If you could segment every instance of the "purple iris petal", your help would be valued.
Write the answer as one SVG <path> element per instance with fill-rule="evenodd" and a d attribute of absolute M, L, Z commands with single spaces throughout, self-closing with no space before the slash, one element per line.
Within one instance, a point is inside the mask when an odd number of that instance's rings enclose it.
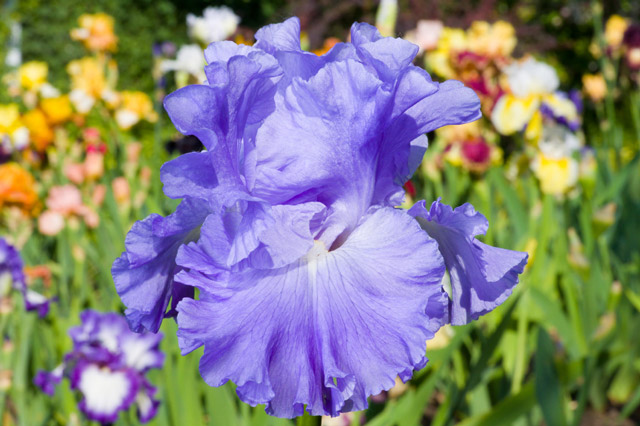
<path fill-rule="evenodd" d="M 195 268 L 180 273 L 177 279 L 200 287 L 200 300 L 184 299 L 178 306 L 179 342 L 185 354 L 203 344 L 206 351 L 201 361 L 201 373 L 209 385 L 218 386 L 230 379 L 237 383 L 239 396 L 249 404 L 267 403 L 270 414 L 282 417 L 300 416 L 304 404 L 313 415 L 365 409 L 367 396 L 392 388 L 396 374 L 408 379 L 414 369 L 425 364 L 425 343 L 442 324 L 442 313 L 447 307 L 446 295 L 439 284 L 444 270 L 436 245 L 404 211 L 384 208 L 368 214 L 339 249 L 330 252 L 318 241 L 306 256 L 285 267 L 266 271 L 248 268 L 227 276 L 225 282 L 209 275 L 210 270 L 199 271 Z M 206 258 L 207 241 L 226 238 L 212 232 L 225 232 L 219 227 L 203 227 L 200 258 Z M 214 264 L 218 261 L 211 258 L 207 264 Z"/>
<path fill-rule="evenodd" d="M 55 387 L 61 382 L 63 374 L 63 364 L 52 371 L 50 372 L 42 370 L 38 371 L 33 381 L 35 385 L 39 387 L 43 392 L 52 397 L 55 393 Z"/>
<path fill-rule="evenodd" d="M 145 423 L 151 420 L 157 413 L 160 402 L 153 398 L 157 391 L 157 389 L 150 384 L 145 379 L 140 387 L 135 400 L 138 416 L 141 422 Z"/>
<path fill-rule="evenodd" d="M 492 310 L 506 299 L 511 293 L 513 288 L 518 282 L 518 275 L 522 273 L 528 258 L 527 253 L 493 247 L 476 240 L 475 236 L 486 233 L 488 223 L 485 217 L 474 210 L 473 206 L 467 203 L 455 209 L 436 200 L 427 211 L 424 201 L 420 201 L 409 210 L 409 214 L 416 217 L 425 231 L 436 240 L 450 276 L 452 288 L 451 321 L 453 325 L 465 324 Z"/>
<path fill-rule="evenodd" d="M 132 329 L 136 331 L 146 330 L 157 331 L 168 307 L 173 288 L 173 276 L 176 271 L 175 256 L 180 245 L 197 238 L 198 229 L 209 212 L 208 204 L 202 200 L 186 199 L 178 207 L 175 213 L 165 218 L 156 214 L 151 215 L 145 219 L 134 224 L 125 241 L 126 251 L 113 264 L 112 271 L 117 291 L 127 308 L 127 318 Z"/>

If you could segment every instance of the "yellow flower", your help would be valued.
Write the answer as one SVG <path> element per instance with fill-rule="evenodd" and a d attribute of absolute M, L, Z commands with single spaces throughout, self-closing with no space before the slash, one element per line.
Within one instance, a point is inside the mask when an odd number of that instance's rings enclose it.
<path fill-rule="evenodd" d="M 508 57 L 514 49 L 517 43 L 514 27 L 509 23 L 505 21 L 499 21 L 492 25 L 485 21 L 474 21 L 467 32 L 468 46 L 470 51 L 477 54 L 492 58 L 501 57 Z"/>
<path fill-rule="evenodd" d="M 0 134 L 8 134 L 12 133 L 15 129 L 21 126 L 20 119 L 19 109 L 17 104 L 11 103 L 13 104 L 0 104 Z"/>
<path fill-rule="evenodd" d="M 48 73 L 48 66 L 45 62 L 37 61 L 31 61 L 22 65 L 18 70 L 18 74 L 21 86 L 28 90 L 36 90 L 46 82 Z"/>
<path fill-rule="evenodd" d="M 612 15 L 607 21 L 605 26 L 605 30 L 604 37 L 606 42 L 608 46 L 615 48 L 620 46 L 623 40 L 624 34 L 629 24 L 628 20 L 618 15 Z"/>
<path fill-rule="evenodd" d="M 28 129 L 24 125 L 20 118 L 19 109 L 17 104 L 8 104 L 4 105 L 0 104 L 0 144 L 6 136 L 11 141 L 14 148 L 20 149 L 28 145 L 29 135 Z"/>
<path fill-rule="evenodd" d="M 436 130 L 437 136 L 450 143 L 456 143 L 475 139 L 481 136 L 480 125 L 478 120 L 460 125 L 453 125 L 445 126 Z"/>
<path fill-rule="evenodd" d="M 49 123 L 54 125 L 63 123 L 70 119 L 72 112 L 70 101 L 68 95 L 65 95 L 54 98 L 46 98 L 41 101 L 40 106 L 48 118 Z"/>
<path fill-rule="evenodd" d="M 580 123 L 580 115 L 574 102 L 566 96 L 558 95 L 558 93 L 553 93 L 548 95 L 543 96 L 542 100 L 546 107 L 550 108 L 554 115 L 555 116 L 564 118 L 569 123 Z"/>
<path fill-rule="evenodd" d="M 115 51 L 117 47 L 117 38 L 114 33 L 114 19 L 108 15 L 101 12 L 96 14 L 84 14 L 80 16 L 78 20 L 80 27 L 72 30 L 71 35 L 71 39 L 82 41 L 86 48 L 93 51 L 103 52 L 104 51 Z"/>
<path fill-rule="evenodd" d="M 451 78 L 455 76 L 455 72 L 451 65 L 451 58 L 461 52 L 467 49 L 468 42 L 465 31 L 461 29 L 448 28 L 444 28 L 442 32 L 435 51 L 427 53 L 425 60 L 427 66 L 437 74 L 446 78 Z"/>
<path fill-rule="evenodd" d="M 540 104 L 540 97 L 531 95 L 524 98 L 520 98 L 510 94 L 506 94 L 499 99 L 494 108 L 491 115 L 491 120 L 497 131 L 504 135 L 509 135 L 524 129 L 527 124 L 531 121 Z"/>
<path fill-rule="evenodd" d="M 138 91 L 124 91 L 120 93 L 121 102 L 115 114 L 116 121 L 120 128 L 126 130 L 130 128 L 141 120 L 144 119 L 151 122 L 155 122 L 157 119 L 157 115 L 153 108 L 153 104 L 149 96 L 142 92 Z"/>
<path fill-rule="evenodd" d="M 67 67 L 67 71 L 70 75 L 72 89 L 77 90 L 81 90 L 93 98 L 98 99 L 106 87 L 106 80 L 103 66 L 96 58 L 90 57 L 84 57 L 70 62 Z"/>
<path fill-rule="evenodd" d="M 578 177 L 578 163 L 572 158 L 567 156 L 558 158 L 549 157 L 542 153 L 538 153 L 532 165 L 535 174 L 540 181 L 541 189 L 544 193 L 555 195 L 561 195 L 565 193 L 575 185 Z"/>
<path fill-rule="evenodd" d="M 0 166 L 0 210 L 5 206 L 17 206 L 27 213 L 32 213 L 38 202 L 38 198 L 35 189 L 35 180 L 31 174 L 16 163 L 7 163 Z"/>
<path fill-rule="evenodd" d="M 584 90 L 591 100 L 598 102 L 604 99 L 607 90 L 606 83 L 602 74 L 601 73 L 597 74 L 585 74 L 582 79 Z"/>
<path fill-rule="evenodd" d="M 39 109 L 35 109 L 26 113 L 23 117 L 23 121 L 28 129 L 32 143 L 37 151 L 44 151 L 48 145 L 52 143 L 54 139 L 54 134 L 43 111 Z"/>

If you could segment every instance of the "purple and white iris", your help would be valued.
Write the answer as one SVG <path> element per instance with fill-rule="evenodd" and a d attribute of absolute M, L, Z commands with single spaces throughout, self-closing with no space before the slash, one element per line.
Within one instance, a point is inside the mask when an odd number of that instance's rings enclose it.
<path fill-rule="evenodd" d="M 410 212 L 395 208 L 403 200 L 402 184 L 416 171 L 427 146 L 426 133 L 445 125 L 466 123 L 480 118 L 480 103 L 474 92 L 456 81 L 433 82 L 427 72 L 411 64 L 419 48 L 403 39 L 383 38 L 372 25 L 353 24 L 350 43 L 340 43 L 322 57 L 301 50 L 299 21 L 295 18 L 258 30 L 253 48 L 226 41 L 211 44 L 205 51 L 207 84 L 187 86 L 166 97 L 165 107 L 179 132 L 199 137 L 207 151 L 185 154 L 163 165 L 161 172 L 165 195 L 182 201 L 174 213 L 166 217 L 152 215 L 134 225 L 126 239 L 126 250 L 111 268 L 132 329 L 157 331 L 164 316 L 177 315 L 179 345 L 184 355 L 204 345 L 200 368 L 204 380 L 213 387 L 233 380 L 240 398 L 251 405 L 266 404 L 268 413 L 280 417 L 300 416 L 305 408 L 311 415 L 332 415 L 367 408 L 367 397 L 393 387 L 396 375 L 405 381 L 426 364 L 425 344 L 444 323 L 463 324 L 495 308 L 509 295 L 526 263 L 526 254 L 486 246 L 473 238 L 486 231 L 487 221 L 468 204 L 455 210 L 436 202 L 428 213 L 421 203 Z M 441 282 L 447 267 L 452 279 L 452 300 Z"/>
<path fill-rule="evenodd" d="M 164 355 L 158 348 L 163 335 L 151 333 L 140 334 L 131 332 L 123 316 L 113 313 L 103 313 L 87 310 L 80 315 L 82 325 L 69 329 L 69 334 L 73 341 L 73 350 L 66 355 L 62 364 L 50 372 L 39 371 L 33 382 L 49 395 L 54 395 L 56 385 L 66 376 L 70 381 L 71 388 L 79 391 L 82 397 L 78 407 L 89 419 L 103 423 L 111 423 L 116 421 L 120 411 L 125 411 L 135 404 L 140 422 L 146 422 L 155 416 L 159 403 L 154 397 L 156 390 L 145 377 L 146 372 L 153 368 L 161 368 L 164 361 Z"/>
<path fill-rule="evenodd" d="M 41 294 L 29 289 L 27 285 L 25 275 L 23 270 L 24 266 L 23 261 L 18 250 L 4 239 L 0 237 L 0 297 L 5 297 L 11 289 L 17 290 L 22 294 L 27 312 L 28 311 L 36 310 L 41 318 L 48 314 L 49 308 L 50 300 Z"/>

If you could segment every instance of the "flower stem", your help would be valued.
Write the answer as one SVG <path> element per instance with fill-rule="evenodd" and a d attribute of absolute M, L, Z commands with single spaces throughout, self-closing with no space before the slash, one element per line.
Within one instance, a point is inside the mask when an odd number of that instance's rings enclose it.
<path fill-rule="evenodd" d="M 305 412 L 303 416 L 297 417 L 296 421 L 296 425 L 299 426 L 320 426 L 322 422 L 322 417 L 320 416 L 312 416 Z"/>

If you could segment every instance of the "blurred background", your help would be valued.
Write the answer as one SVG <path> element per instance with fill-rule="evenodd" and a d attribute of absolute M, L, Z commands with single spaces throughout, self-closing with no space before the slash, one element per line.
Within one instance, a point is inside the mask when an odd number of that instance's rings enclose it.
<path fill-rule="evenodd" d="M 429 203 L 440 196 L 452 207 L 470 201 L 491 223 L 483 242 L 529 253 L 530 261 L 513 295 L 494 312 L 465 327 L 444 326 L 426 347 L 430 362 L 408 382 L 371 398 L 369 410 L 323 419 L 325 425 L 640 425 L 640 299 L 640 1 L 475 0 L 343 1 L 240 0 L 218 3 L 195 0 L 93 0 L 2 0 L 0 6 L 0 236 L 19 253 L 23 278 L 8 273 L 8 257 L 0 253 L 0 423 L 4 425 L 96 425 L 77 406 L 84 395 L 64 379 L 49 396 L 34 383 L 39 371 L 53 371 L 73 348 L 68 329 L 79 324 L 82 310 L 123 312 L 109 270 L 124 248 L 124 236 L 134 222 L 152 213 L 168 214 L 177 204 L 163 195 L 158 171 L 164 162 L 180 154 L 203 149 L 198 139 L 178 134 L 161 107 L 163 97 L 179 87 L 204 81 L 202 48 L 221 39 L 252 45 L 257 28 L 295 15 L 301 19 L 303 49 L 324 54 L 338 41 L 348 41 L 350 25 L 357 20 L 375 24 L 384 35 L 406 38 L 421 47 L 415 64 L 429 70 L 434 80 L 459 79 L 479 93 L 484 118 L 468 125 L 447 127 L 428 135 L 431 145 L 417 174 L 405 186 L 408 206 L 423 198 Z M 180 357 L 173 321 L 163 321 L 161 349 L 166 355 L 163 368 L 143 372 L 157 389 L 158 410 L 150 425 L 285 425 L 293 422 L 266 416 L 263 410 L 238 403 L 232 384 L 210 389 L 197 374 L 200 351 Z M 139 424 L 141 407 L 130 406 L 119 415 L 116 425 Z"/>

